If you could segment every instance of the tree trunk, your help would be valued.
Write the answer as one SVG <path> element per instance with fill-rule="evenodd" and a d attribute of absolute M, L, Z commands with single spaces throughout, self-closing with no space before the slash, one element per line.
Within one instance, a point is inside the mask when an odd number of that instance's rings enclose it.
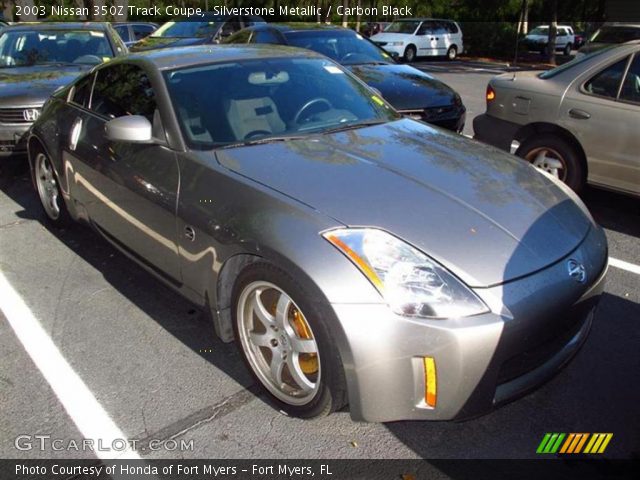
<path fill-rule="evenodd" d="M 37 13 L 35 14 L 32 13 L 32 7 L 35 7 L 34 0 L 16 0 L 16 5 L 23 7 L 29 7 L 29 14 L 23 14 L 19 16 L 19 21 L 37 21 Z"/>
<path fill-rule="evenodd" d="M 342 18 L 342 25 L 343 27 L 347 27 L 348 25 L 348 17 L 346 13 L 346 9 L 348 8 L 349 2 L 348 0 L 343 0 L 343 6 L 344 8 Z"/>
<path fill-rule="evenodd" d="M 529 6 L 529 0 L 523 0 L 523 8 L 522 15 L 523 13 L 522 24 L 522 29 L 521 33 L 525 34 L 525 36 L 528 32 L 528 16 L 530 4 Z"/>
<path fill-rule="evenodd" d="M 548 62 L 554 66 L 556 62 L 556 55 L 555 50 L 557 34 L 557 0 L 552 0 L 551 5 L 551 23 L 549 28 L 548 45 Z"/>
<path fill-rule="evenodd" d="M 113 0 L 113 6 L 118 7 L 122 6 L 123 8 L 121 14 L 115 14 L 113 20 L 116 21 L 127 21 L 128 15 L 128 0 Z M 116 13 L 118 13 L 117 9 L 116 8 Z"/>
<path fill-rule="evenodd" d="M 361 22 L 361 15 L 359 12 L 359 11 L 361 7 L 361 0 L 357 0 L 357 4 L 358 12 L 356 22 L 356 29 L 355 27 L 356 32 L 360 32 Z"/>
<path fill-rule="evenodd" d="M 3 11 L 2 9 L 3 16 L 6 21 L 13 21 L 13 7 L 14 3 L 13 1 L 5 0 L 3 3 Z"/>
<path fill-rule="evenodd" d="M 101 7 L 102 7 L 106 4 L 105 0 L 92 0 L 91 4 L 92 3 L 96 8 L 97 6 L 98 14 L 92 14 L 93 18 L 93 20 L 98 21 L 103 21 L 107 20 L 103 14 L 101 12 Z"/>

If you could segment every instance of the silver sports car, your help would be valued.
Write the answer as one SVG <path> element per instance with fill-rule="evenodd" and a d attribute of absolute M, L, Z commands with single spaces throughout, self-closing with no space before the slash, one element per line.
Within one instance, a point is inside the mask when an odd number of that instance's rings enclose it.
<path fill-rule="evenodd" d="M 136 262 L 212 314 L 216 334 L 226 343 L 235 340 L 251 372 L 280 410 L 305 418 L 329 413 L 349 403 L 353 419 L 386 422 L 401 419 L 441 420 L 475 416 L 522 394 L 549 378 L 574 355 L 587 336 L 607 270 L 607 240 L 579 199 L 564 184 L 505 153 L 414 120 L 401 118 L 378 94 L 336 63 L 313 52 L 274 46 L 203 46 L 136 54 L 103 64 L 51 98 L 32 129 L 28 144 L 33 180 L 47 218 L 55 224 L 81 219 Z"/>

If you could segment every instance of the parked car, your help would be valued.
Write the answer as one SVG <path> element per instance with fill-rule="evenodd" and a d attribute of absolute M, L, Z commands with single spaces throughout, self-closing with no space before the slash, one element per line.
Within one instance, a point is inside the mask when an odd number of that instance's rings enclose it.
<path fill-rule="evenodd" d="M 455 419 L 480 414 L 538 385 L 561 368 L 585 341 L 602 288 L 607 265 L 606 238 L 583 204 L 560 183 L 508 155 L 454 134 L 401 117 L 369 87 L 329 59 L 314 52 L 280 47 L 221 45 L 166 49 L 108 62 L 56 94 L 32 128 L 29 149 L 33 180 L 47 219 L 57 225 L 72 218 L 89 222 L 102 236 L 171 287 L 214 314 L 214 329 L 224 341 L 235 341 L 251 372 L 277 408 L 293 416 L 310 417 L 327 414 L 349 403 L 353 419 L 374 421 Z"/>
<path fill-rule="evenodd" d="M 398 19 L 388 25 L 384 31 L 371 37 L 372 41 L 390 53 L 394 52 L 408 62 L 413 62 L 418 56 L 445 56 L 450 60 L 454 60 L 463 50 L 463 34 L 458 24 L 452 20 L 430 19 Z"/>
<path fill-rule="evenodd" d="M 224 39 L 243 28 L 265 22 L 260 16 L 243 16 L 217 15 L 206 11 L 202 16 L 188 17 L 182 20 L 168 22 L 164 24 L 147 37 L 133 44 L 130 50 L 135 51 L 182 46 L 220 43 Z"/>
<path fill-rule="evenodd" d="M 586 33 L 584 32 L 574 32 L 574 43 L 573 48 L 576 49 L 580 49 L 585 43 L 587 39 Z"/>
<path fill-rule="evenodd" d="M 116 31 L 127 46 L 128 47 L 151 34 L 158 28 L 157 24 L 149 22 L 120 22 L 112 24 Z"/>
<path fill-rule="evenodd" d="M 522 43 L 526 48 L 544 53 L 548 51 L 549 33 L 549 26 L 538 26 L 529 32 L 522 41 Z M 556 36 L 555 49 L 562 51 L 564 55 L 570 55 L 575 43 L 575 36 L 572 27 L 564 25 L 558 25 L 556 29 Z"/>
<path fill-rule="evenodd" d="M 578 53 L 581 55 L 585 55 L 611 45 L 616 45 L 635 40 L 640 40 L 640 24 L 622 23 L 608 23 L 599 28 L 591 37 L 586 45 L 581 48 Z"/>
<path fill-rule="evenodd" d="M 364 36 L 369 37 L 378 33 L 382 32 L 391 22 L 368 22 L 361 27 L 361 32 Z"/>
<path fill-rule="evenodd" d="M 516 154 L 567 183 L 574 190 L 579 191 L 587 183 L 635 195 L 640 195 L 640 82 L 640 40 L 617 47 L 609 47 L 545 72 L 523 72 L 505 74 L 492 78 L 487 88 L 487 112 L 474 120 L 475 138 L 507 150 L 514 141 L 518 143 Z"/>
<path fill-rule="evenodd" d="M 385 99 L 404 115 L 459 132 L 465 127 L 466 110 L 459 95 L 444 83 L 425 73 L 410 66 L 397 64 L 388 54 L 367 39 L 352 30 L 339 27 L 306 23 L 282 24 L 269 23 L 244 29 L 228 38 L 226 43 L 262 43 L 295 46 L 312 50 L 323 54 L 341 64 L 369 85 L 377 89 Z"/>
<path fill-rule="evenodd" d="M 20 24 L 4 27 L 0 33 L 0 157 L 26 153 L 24 137 L 31 124 L 38 116 L 44 103 L 56 89 L 69 83 L 79 75 L 103 61 L 126 53 L 127 49 L 110 25 L 105 23 L 91 22 L 93 23 L 60 23 Z"/>

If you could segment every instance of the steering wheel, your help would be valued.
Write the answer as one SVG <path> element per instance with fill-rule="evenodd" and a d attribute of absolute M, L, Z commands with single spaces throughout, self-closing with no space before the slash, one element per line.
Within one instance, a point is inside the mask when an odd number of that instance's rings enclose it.
<path fill-rule="evenodd" d="M 294 124 L 298 124 L 303 112 L 313 105 L 320 103 L 327 105 L 329 109 L 333 109 L 333 105 L 325 98 L 318 97 L 313 99 L 312 99 L 305 103 L 296 113 L 293 120 Z"/>
<path fill-rule="evenodd" d="M 264 130 L 255 130 L 250 132 L 245 135 L 244 140 L 248 140 L 256 136 L 261 135 L 269 135 L 273 132 L 271 132 Z"/>

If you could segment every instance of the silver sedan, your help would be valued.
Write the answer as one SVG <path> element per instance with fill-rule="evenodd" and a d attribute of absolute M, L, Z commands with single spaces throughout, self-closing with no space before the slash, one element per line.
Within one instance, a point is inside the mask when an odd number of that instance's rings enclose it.
<path fill-rule="evenodd" d="M 57 226 L 73 220 L 84 221 L 134 261 L 211 314 L 213 327 L 222 341 L 236 343 L 253 375 L 279 409 L 300 417 L 320 416 L 349 404 L 353 419 L 373 421 L 455 419 L 481 414 L 536 387 L 564 366 L 586 339 L 602 289 L 607 266 L 607 240 L 582 203 L 565 185 L 507 154 L 421 122 L 401 118 L 377 93 L 336 63 L 316 53 L 285 47 L 237 46 L 204 46 L 137 54 L 102 65 L 53 96 L 32 128 L 28 145 L 34 184 L 47 219 Z"/>
<path fill-rule="evenodd" d="M 492 79 L 487 88 L 487 112 L 474 119 L 475 138 L 507 150 L 512 148 L 516 154 L 565 182 L 577 192 L 587 183 L 640 197 L 640 89 L 640 40 L 617 47 L 609 47 L 545 72 L 523 72 L 503 74 Z"/>

